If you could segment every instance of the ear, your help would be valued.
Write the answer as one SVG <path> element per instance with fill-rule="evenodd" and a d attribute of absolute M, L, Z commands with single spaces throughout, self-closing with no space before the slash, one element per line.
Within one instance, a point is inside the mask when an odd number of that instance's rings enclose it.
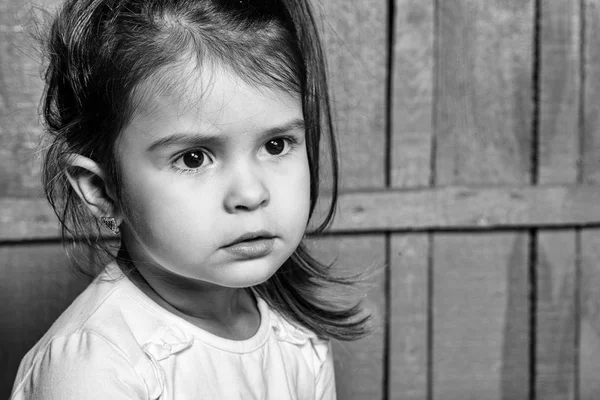
<path fill-rule="evenodd" d="M 66 172 L 67 178 L 75 191 L 82 201 L 96 218 L 105 217 L 112 217 L 116 219 L 120 219 L 115 200 L 111 198 L 107 180 L 102 168 L 95 162 L 88 158 L 77 154 L 72 154 L 68 156 L 68 161 L 69 166 Z"/>

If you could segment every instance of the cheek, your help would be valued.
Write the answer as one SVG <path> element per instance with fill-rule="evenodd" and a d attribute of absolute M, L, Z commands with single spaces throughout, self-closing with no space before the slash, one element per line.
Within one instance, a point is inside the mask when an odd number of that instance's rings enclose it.
<path fill-rule="evenodd" d="M 157 214 L 150 198 L 146 197 L 148 193 L 136 187 L 136 185 L 129 185 L 125 184 L 122 193 L 122 201 L 121 205 L 126 229 L 135 237 L 138 242 L 154 245 L 156 241 L 152 238 L 161 232 L 154 227 L 161 224 L 154 220 L 162 217 L 160 212 Z"/>
<path fill-rule="evenodd" d="M 284 203 L 286 208 L 287 215 L 300 223 L 307 224 L 310 202 L 310 174 L 308 166 L 308 161 L 304 159 L 304 162 L 300 162 L 296 172 L 293 177 L 288 176 L 283 178 L 281 185 L 282 189 L 281 191 L 285 199 Z"/>
<path fill-rule="evenodd" d="M 127 224 L 137 237 L 145 242 L 157 245 L 163 241 L 169 244 L 173 239 L 186 240 L 191 237 L 197 237 L 201 234 L 203 229 L 208 229 L 205 224 L 207 218 L 213 211 L 210 204 L 204 204 L 205 197 L 197 196 L 181 185 L 169 184 L 169 179 L 161 182 L 156 182 L 152 179 L 147 179 L 142 175 L 135 180 L 123 183 L 122 198 L 122 209 Z"/>

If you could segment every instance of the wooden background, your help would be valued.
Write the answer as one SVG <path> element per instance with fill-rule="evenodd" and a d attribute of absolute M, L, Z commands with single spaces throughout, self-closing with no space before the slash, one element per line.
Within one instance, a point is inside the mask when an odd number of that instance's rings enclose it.
<path fill-rule="evenodd" d="M 413 400 L 494 399 L 600 399 L 600 153 L 600 0 L 318 0 L 329 59 L 342 158 L 342 193 L 339 213 L 328 237 L 313 244 L 324 259 L 337 258 L 341 267 L 357 270 L 373 265 L 381 267 L 367 300 L 379 320 L 375 334 L 359 342 L 335 345 L 339 399 L 409 399 Z M 18 361 L 86 283 L 72 276 L 59 242 L 56 221 L 40 196 L 37 144 L 40 134 L 37 106 L 41 89 L 39 59 L 27 31 L 31 26 L 31 3 L 20 0 L 0 0 L 0 316 L 0 397 L 8 396 Z M 44 8 L 55 2 L 38 0 Z"/>

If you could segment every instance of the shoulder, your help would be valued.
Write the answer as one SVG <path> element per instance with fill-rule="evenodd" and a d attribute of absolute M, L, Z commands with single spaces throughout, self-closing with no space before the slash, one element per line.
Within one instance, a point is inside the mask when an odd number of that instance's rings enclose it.
<path fill-rule="evenodd" d="M 44 398 L 86 399 L 93 398 L 94 387 L 98 387 L 100 382 L 106 382 L 98 392 L 98 398 L 153 398 L 160 389 L 160 376 L 140 344 L 160 328 L 160 321 L 135 301 L 135 296 L 128 293 L 125 282 L 100 276 L 77 298 L 22 360 L 16 378 L 13 396 L 17 399 L 33 397 L 38 393 L 44 393 Z M 119 393 L 107 393 L 106 390 L 115 390 Z"/>
<path fill-rule="evenodd" d="M 156 398 L 160 389 L 156 374 L 149 360 L 126 351 L 98 332 L 82 330 L 68 335 L 54 337 L 42 348 L 32 355 L 31 359 L 22 363 L 14 389 L 13 399 L 37 398 L 52 399 L 145 399 Z"/>

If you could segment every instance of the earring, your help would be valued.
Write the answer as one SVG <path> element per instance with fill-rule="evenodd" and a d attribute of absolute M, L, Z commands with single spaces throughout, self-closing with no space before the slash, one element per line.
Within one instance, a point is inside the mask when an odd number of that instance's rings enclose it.
<path fill-rule="evenodd" d="M 116 235 L 120 233 L 117 223 L 115 219 L 111 217 L 101 217 L 100 219 L 103 224 Z"/>

